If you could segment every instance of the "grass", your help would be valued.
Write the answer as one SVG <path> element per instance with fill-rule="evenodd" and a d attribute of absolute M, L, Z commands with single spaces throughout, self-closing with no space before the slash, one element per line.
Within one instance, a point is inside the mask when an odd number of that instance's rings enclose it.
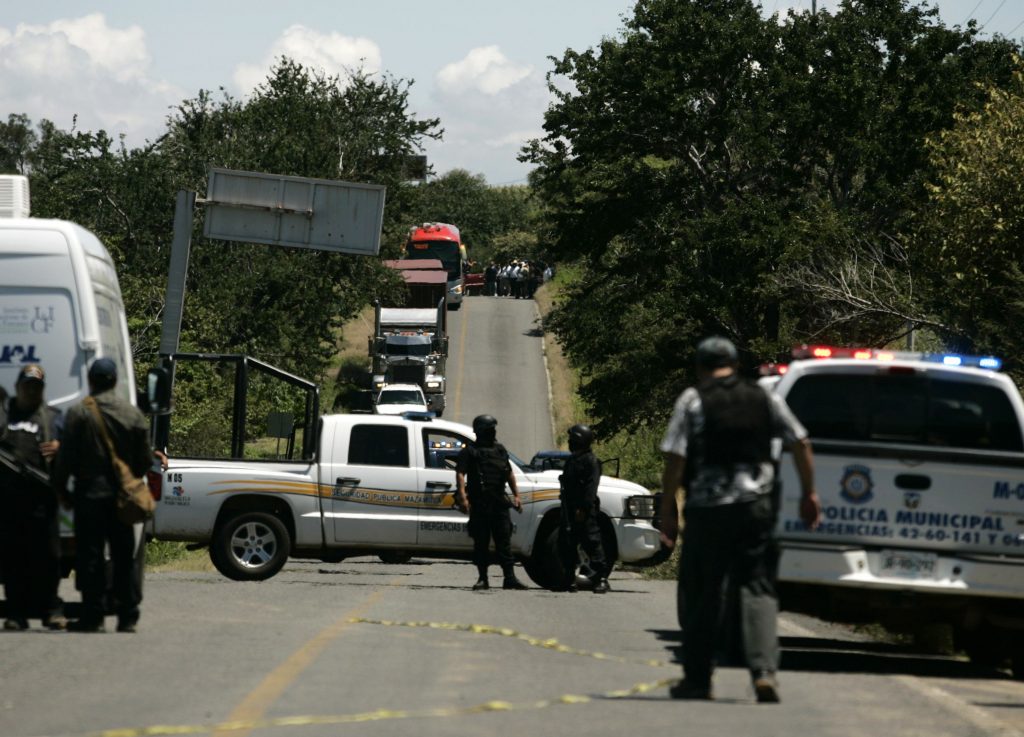
<path fill-rule="evenodd" d="M 146 547 L 146 568 L 147 572 L 172 571 L 210 571 L 214 570 L 206 549 L 190 551 L 186 549 L 186 543 L 157 540 L 151 540 Z"/>
<path fill-rule="evenodd" d="M 582 422 L 587 420 L 577 393 L 579 382 L 578 374 L 571 368 L 561 347 L 553 335 L 545 332 L 543 343 L 551 386 L 551 407 L 552 421 L 555 432 L 554 439 L 557 446 L 563 449 L 567 447 L 567 429 L 578 422 Z M 553 307 L 560 291 L 560 278 L 542 285 L 535 294 L 543 326 L 544 319 Z"/>
<path fill-rule="evenodd" d="M 322 406 L 325 413 L 350 411 L 354 409 L 366 409 L 367 398 L 365 392 L 369 385 L 369 371 L 368 339 L 373 335 L 375 319 L 375 307 L 368 306 L 354 318 L 345 324 L 338 339 L 338 350 L 335 361 L 336 368 L 330 371 L 328 375 L 334 382 L 325 382 Z"/>

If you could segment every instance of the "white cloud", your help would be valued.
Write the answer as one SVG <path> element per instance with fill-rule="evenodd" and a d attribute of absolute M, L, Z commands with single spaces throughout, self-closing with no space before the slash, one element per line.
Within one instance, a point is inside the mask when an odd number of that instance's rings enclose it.
<path fill-rule="evenodd" d="M 464 59 L 447 65 L 441 69 L 437 76 L 437 84 L 442 91 L 452 93 L 474 90 L 489 95 L 494 95 L 512 86 L 528 77 L 533 69 L 528 66 L 516 65 L 505 57 L 498 46 L 488 46 L 472 49 Z"/>
<path fill-rule="evenodd" d="M 458 167 L 474 173 L 487 172 L 490 185 L 523 180 L 530 167 L 515 161 L 520 149 L 528 140 L 542 135 L 543 113 L 550 101 L 544 75 L 506 58 L 497 46 L 473 49 L 462 60 L 446 66 L 436 75 L 431 108 L 424 114 L 439 116 L 445 132 L 443 141 L 426 143 L 429 161 L 439 175 Z"/>
<path fill-rule="evenodd" d="M 20 24 L 12 30 L 0 26 L 0 111 L 26 113 L 34 122 L 46 117 L 62 128 L 70 128 L 74 116 L 78 115 L 78 128 L 84 130 L 106 129 L 111 135 L 126 134 L 130 145 L 142 145 L 144 138 L 153 138 L 160 132 L 169 106 L 181 99 L 181 94 L 169 84 L 148 78 L 150 59 L 143 30 L 137 26 L 115 28 L 108 25 L 104 15 L 96 13 L 77 18 L 57 20 L 47 25 Z"/>
<path fill-rule="evenodd" d="M 247 93 L 266 79 L 270 69 L 283 55 L 305 66 L 345 78 L 352 71 L 360 69 L 373 74 L 381 69 L 381 52 L 379 46 L 371 39 L 350 37 L 334 32 L 325 34 L 298 24 L 287 28 L 273 44 L 262 62 L 257 64 L 241 64 L 236 67 L 234 80 L 239 89 Z"/>
<path fill-rule="evenodd" d="M 117 79 L 123 80 L 141 77 L 150 60 L 146 47 L 144 31 L 138 26 L 119 29 L 108 27 L 103 14 L 95 13 L 76 19 L 54 21 L 46 28 L 46 32 L 55 35 L 63 34 L 71 45 L 84 51 L 90 60 L 97 68 L 105 70 Z"/>

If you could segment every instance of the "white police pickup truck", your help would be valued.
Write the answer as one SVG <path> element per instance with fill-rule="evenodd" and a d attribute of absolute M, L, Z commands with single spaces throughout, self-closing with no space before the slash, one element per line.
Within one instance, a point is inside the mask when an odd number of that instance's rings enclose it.
<path fill-rule="evenodd" d="M 815 457 L 817 487 L 823 510 L 821 526 L 811 532 L 801 523 L 798 512 L 800 486 L 791 462 L 783 459 L 781 506 L 778 533 L 781 549 L 779 579 L 783 605 L 845 621 L 874 620 L 911 631 L 930 624 L 952 624 L 955 641 L 977 662 L 992 665 L 1009 660 L 1015 675 L 1024 678 L 1024 403 L 1014 383 L 1001 372 L 998 358 L 805 346 L 793 353 L 796 358 L 773 386 L 809 431 Z"/>
<path fill-rule="evenodd" d="M 372 554 L 395 560 L 412 555 L 432 557 L 470 557 L 472 544 L 467 532 L 467 517 L 453 507 L 456 484 L 454 461 L 459 450 L 474 437 L 470 427 L 422 416 L 340 415 L 320 417 L 317 443 L 297 459 L 260 461 L 190 459 L 171 455 L 150 531 L 158 538 L 209 545 L 211 559 L 221 573 L 235 580 L 262 580 L 277 574 L 289 556 L 335 561 L 352 556 Z M 517 458 L 512 462 L 523 504 L 523 513 L 513 515 L 512 549 L 536 584 L 547 587 L 559 581 L 560 568 L 555 545 L 560 511 L 558 471 L 528 472 Z M 608 559 L 640 564 L 660 556 L 659 534 L 652 524 L 656 498 L 638 484 L 602 475 L 600 486 L 601 522 Z"/>

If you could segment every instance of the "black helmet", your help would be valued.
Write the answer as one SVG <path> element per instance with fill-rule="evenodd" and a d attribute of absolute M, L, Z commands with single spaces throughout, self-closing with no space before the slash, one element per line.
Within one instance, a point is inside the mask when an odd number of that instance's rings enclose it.
<path fill-rule="evenodd" d="M 569 448 L 572 452 L 588 451 L 592 445 L 593 439 L 593 432 L 589 426 L 585 424 L 576 424 L 568 430 Z"/>
<path fill-rule="evenodd" d="M 736 347 L 729 339 L 719 336 L 714 336 L 702 340 L 698 345 L 696 351 L 696 363 L 698 368 L 710 370 L 730 366 L 736 366 L 738 362 L 738 355 Z"/>
<path fill-rule="evenodd" d="M 479 415 L 473 419 L 472 424 L 473 431 L 478 434 L 482 432 L 493 431 L 496 429 L 497 421 L 492 415 Z"/>

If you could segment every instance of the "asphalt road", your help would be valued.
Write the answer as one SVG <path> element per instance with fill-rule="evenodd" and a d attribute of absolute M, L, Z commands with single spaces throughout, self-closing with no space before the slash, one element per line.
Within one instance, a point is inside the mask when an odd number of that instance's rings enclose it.
<path fill-rule="evenodd" d="M 673 586 L 620 571 L 613 574 L 611 594 L 469 591 L 475 572 L 469 563 L 416 560 L 400 567 L 364 557 L 335 564 L 293 561 L 276 577 L 264 583 L 233 583 L 214 573 L 163 573 L 150 575 L 138 634 L 0 633 L 0 733 L 6 737 L 76 735 L 123 737 L 169 734 L 199 734 L 304 737 L 335 735 L 624 735 L 670 733 L 702 735 L 958 735 L 1015 735 L 1024 732 L 1024 685 L 994 671 L 982 671 L 955 659 L 925 656 L 868 641 L 844 629 L 792 615 L 783 616 L 782 705 L 755 705 L 744 672 L 730 667 L 717 672 L 714 703 L 674 702 L 666 698 L 666 679 L 677 677 Z"/>
<path fill-rule="evenodd" d="M 512 452 L 527 462 L 537 450 L 553 449 L 547 376 L 542 349 L 543 340 L 535 301 L 503 298 L 472 297 L 465 300 L 462 309 L 449 313 L 450 356 L 448 362 L 447 407 L 443 418 L 469 425 L 477 414 L 490 414 L 498 418 L 498 439 Z"/>
<path fill-rule="evenodd" d="M 978 669 L 961 660 L 925 655 L 869 639 L 848 629 L 788 614 L 780 620 L 783 648 L 782 705 L 755 705 L 744 671 L 727 667 L 716 675 L 714 703 L 673 702 L 666 697 L 667 679 L 679 677 L 673 582 L 645 581 L 633 572 L 615 571 L 610 595 L 469 590 L 476 573 L 469 563 L 420 560 L 390 566 L 370 557 L 333 564 L 291 560 L 275 578 L 261 583 L 234 583 L 213 572 L 149 574 L 138 634 L 0 633 L 0 737 L 80 736 L 133 737 L 192 734 L 315 737 L 331 735 L 620 735 L 684 733 L 698 735 L 928 735 L 1024 735 L 1024 684 L 999 671 Z M 448 418 L 466 422 L 482 411 L 499 418 L 499 437 L 521 456 L 552 446 L 546 384 L 533 302 L 472 297 L 453 319 Z M 65 581 L 65 599 L 78 601 L 70 581 Z"/>

